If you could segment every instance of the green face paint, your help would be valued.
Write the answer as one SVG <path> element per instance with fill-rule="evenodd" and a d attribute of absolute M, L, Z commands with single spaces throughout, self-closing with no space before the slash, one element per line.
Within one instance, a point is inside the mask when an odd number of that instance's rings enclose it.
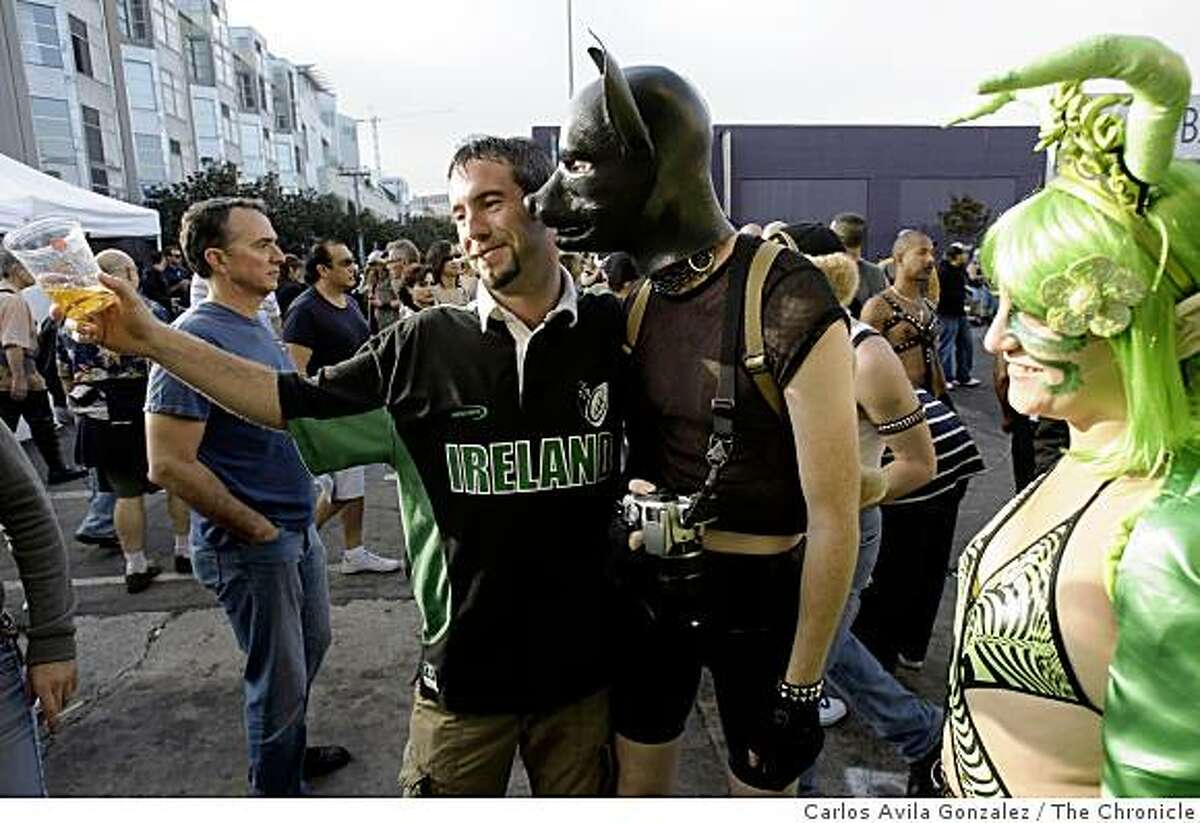
<path fill-rule="evenodd" d="M 1008 315 L 1007 332 L 1015 337 L 1029 357 L 1043 367 L 1055 369 L 1063 374 L 1063 380 L 1056 385 L 1043 381 L 1048 391 L 1055 396 L 1076 392 L 1082 385 L 1082 376 L 1079 364 L 1072 361 L 1056 359 L 1061 356 L 1077 353 L 1086 347 L 1088 340 L 1084 335 L 1067 337 L 1036 328 L 1026 322 L 1022 312 L 1012 308 Z"/>

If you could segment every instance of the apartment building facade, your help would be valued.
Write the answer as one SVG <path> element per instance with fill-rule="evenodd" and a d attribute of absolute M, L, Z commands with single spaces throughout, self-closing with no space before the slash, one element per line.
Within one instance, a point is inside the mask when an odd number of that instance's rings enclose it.
<path fill-rule="evenodd" d="M 114 38 L 110 37 L 114 20 L 107 16 L 102 0 L 59 0 L 49 1 L 4 0 L 2 13 L 6 67 L 0 101 L 8 104 L 0 112 L 0 121 L 8 121 L 3 146 L 13 148 L 12 155 L 72 184 L 117 197 L 126 198 L 135 185 L 123 138 L 123 76 L 113 71 Z"/>
<path fill-rule="evenodd" d="M 241 172 L 246 178 L 258 178 L 270 173 L 278 173 L 278 164 L 274 147 L 274 120 L 273 95 L 270 90 L 272 79 L 271 59 L 264 37 L 252 27 L 232 27 L 229 32 L 232 41 L 238 104 L 236 121 L 239 134 L 242 161 Z"/>
<path fill-rule="evenodd" d="M 345 171 L 360 169 L 357 121 L 340 113 L 332 87 L 315 66 L 298 64 L 270 53 L 264 36 L 250 27 L 230 27 L 227 0 L 0 0 L 0 152 L 67 181 L 113 197 L 138 202 L 146 188 L 181 181 L 209 163 L 234 163 L 246 180 L 276 173 L 285 190 L 315 189 L 354 204 L 354 182 L 359 184 L 358 202 L 383 218 L 398 217 L 396 198 L 368 177 L 343 177 Z"/>

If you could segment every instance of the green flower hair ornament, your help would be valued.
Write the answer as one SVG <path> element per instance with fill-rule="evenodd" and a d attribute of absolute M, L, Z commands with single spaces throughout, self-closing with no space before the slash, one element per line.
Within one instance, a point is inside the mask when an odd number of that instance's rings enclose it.
<path fill-rule="evenodd" d="M 1052 330 L 1067 336 L 1078 336 L 1089 333 L 1099 337 L 1110 338 L 1123 332 L 1132 322 L 1132 309 L 1144 300 L 1148 292 L 1147 284 L 1133 272 L 1100 255 L 1094 255 L 1079 260 L 1062 273 L 1048 278 L 1041 284 L 1041 298 L 1047 310 L 1045 322 Z"/>

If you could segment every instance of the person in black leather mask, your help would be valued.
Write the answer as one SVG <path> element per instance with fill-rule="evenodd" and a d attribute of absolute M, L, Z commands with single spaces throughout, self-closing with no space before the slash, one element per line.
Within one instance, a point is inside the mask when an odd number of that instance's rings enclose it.
<path fill-rule="evenodd" d="M 626 299 L 631 397 L 628 425 L 630 489 L 690 495 L 703 489 L 705 529 L 696 604 L 686 617 L 631 606 L 622 641 L 624 655 L 613 696 L 621 795 L 668 794 L 672 791 L 680 739 L 704 665 L 713 675 L 730 758 L 731 792 L 749 794 L 793 792 L 796 778 L 815 758 L 823 742 L 817 714 L 822 672 L 855 565 L 859 479 L 851 351 L 845 317 L 822 274 L 803 256 L 735 231 L 719 207 L 711 182 L 711 124 L 705 103 L 687 81 L 666 68 L 645 65 L 623 71 L 603 48 L 590 51 L 603 76 L 576 95 L 560 141 L 560 162 L 552 178 L 526 201 L 530 211 L 556 232 L 561 250 L 627 252 L 647 280 Z M 660 581 L 653 563 L 672 561 L 634 550 L 631 565 Z"/>

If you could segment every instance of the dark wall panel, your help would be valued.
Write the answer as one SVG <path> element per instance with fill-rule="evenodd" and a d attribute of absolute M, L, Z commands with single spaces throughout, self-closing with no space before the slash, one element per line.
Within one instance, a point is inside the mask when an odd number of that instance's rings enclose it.
<path fill-rule="evenodd" d="M 842 211 L 866 212 L 868 204 L 868 184 L 866 180 L 828 179 L 742 179 L 735 182 L 734 193 L 739 223 L 754 222 L 764 225 L 775 220 L 794 222 L 806 220 L 826 221 L 831 213 Z"/>

